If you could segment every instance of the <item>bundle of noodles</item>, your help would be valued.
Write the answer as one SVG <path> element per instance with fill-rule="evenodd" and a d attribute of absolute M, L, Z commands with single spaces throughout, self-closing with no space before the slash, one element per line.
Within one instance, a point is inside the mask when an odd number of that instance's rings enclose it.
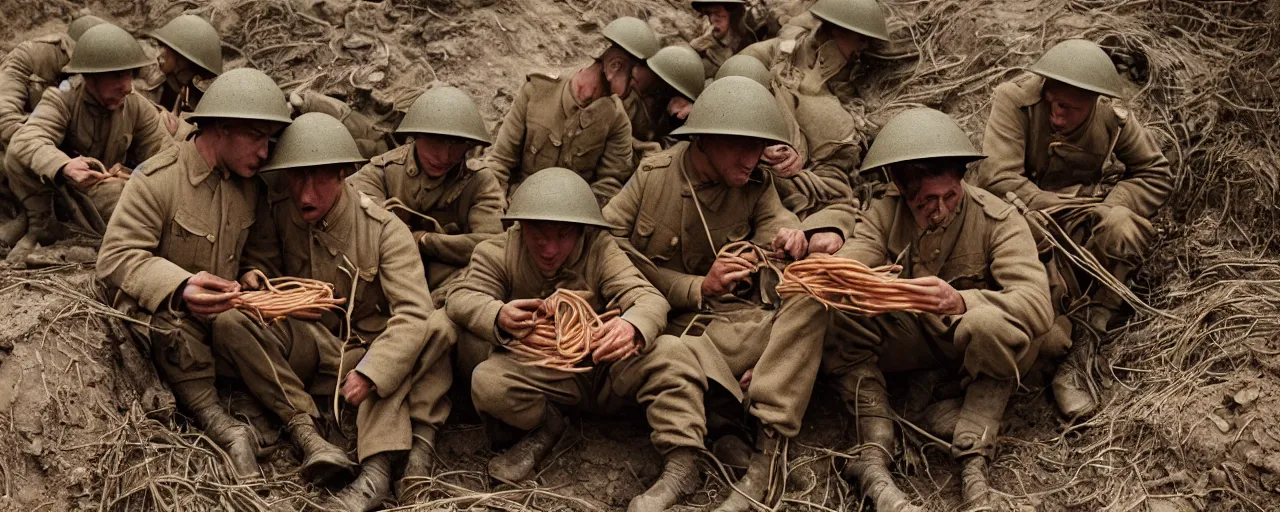
<path fill-rule="evenodd" d="M 807 259 L 795 262 L 785 268 L 781 283 L 777 289 L 781 297 L 785 298 L 803 294 L 811 296 L 826 306 L 868 316 L 897 311 L 921 312 L 934 302 L 927 294 L 927 288 L 898 279 L 897 274 L 901 271 L 901 267 L 890 265 L 872 268 L 856 261 L 823 254 L 812 254 Z"/>
<path fill-rule="evenodd" d="M 533 331 L 516 342 L 506 345 L 523 364 L 574 373 L 590 372 L 590 367 L 577 366 L 590 355 L 593 349 L 593 338 L 596 331 L 607 321 L 621 312 L 615 308 L 602 315 L 597 315 L 590 304 L 582 297 L 567 290 L 559 289 L 545 300 L 536 317 L 536 325 Z"/>
<path fill-rule="evenodd" d="M 333 294 L 333 284 L 313 279 L 286 277 L 268 279 L 260 272 L 255 270 L 267 289 L 242 293 L 235 301 L 235 307 L 249 314 L 265 324 L 300 312 L 309 311 L 320 313 L 330 310 L 339 309 L 346 299 L 334 299 Z"/>

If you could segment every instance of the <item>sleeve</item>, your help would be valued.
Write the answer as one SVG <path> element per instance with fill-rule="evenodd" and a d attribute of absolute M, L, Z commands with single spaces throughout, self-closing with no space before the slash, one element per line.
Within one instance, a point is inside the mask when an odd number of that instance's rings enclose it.
<path fill-rule="evenodd" d="M 501 344 L 497 323 L 498 314 L 510 292 L 509 287 L 510 278 L 503 263 L 506 245 L 506 235 L 501 235 L 478 245 L 473 253 L 465 275 L 447 297 L 445 302 L 446 312 L 451 320 L 481 338 L 495 344 Z"/>
<path fill-rule="evenodd" d="M 24 47 L 20 46 L 10 52 L 0 68 L 0 146 L 9 141 L 27 119 L 26 106 L 28 99 L 28 90 L 27 81 L 33 70 L 30 53 Z"/>
<path fill-rule="evenodd" d="M 771 69 L 780 39 L 776 38 L 766 40 L 751 44 L 738 53 L 741 55 L 746 55 L 757 59 L 767 68 Z"/>
<path fill-rule="evenodd" d="M 763 247 L 771 245 L 779 230 L 783 228 L 801 229 L 801 224 L 797 216 L 783 205 L 770 176 L 766 189 L 757 201 L 753 217 L 755 232 L 752 242 Z"/>
<path fill-rule="evenodd" d="M 666 326 L 670 305 L 657 290 L 634 265 L 612 237 L 605 233 L 600 233 L 596 239 L 596 250 L 601 263 L 598 267 L 599 275 L 595 277 L 601 284 L 602 296 L 607 298 L 622 310 L 621 318 L 635 326 L 643 338 L 646 351 Z"/>
<path fill-rule="evenodd" d="M 854 223 L 853 233 L 839 251 L 837 251 L 836 256 L 857 261 L 872 268 L 890 263 L 888 259 L 887 237 L 897 205 L 896 196 L 887 196 L 877 200 L 859 214 Z"/>
<path fill-rule="evenodd" d="M 856 211 L 854 207 L 854 193 L 847 174 L 838 167 L 827 162 L 820 162 L 811 169 L 803 171 L 810 184 L 814 187 L 820 208 L 805 218 L 801 223 L 802 229 L 808 234 L 824 231 L 836 232 L 846 239 L 852 236 Z"/>
<path fill-rule="evenodd" d="M 467 186 L 475 188 L 471 204 L 468 209 L 468 225 L 471 232 L 454 235 L 435 233 L 427 233 L 419 238 L 422 254 L 450 265 L 465 266 L 470 260 L 472 253 L 478 244 L 503 231 L 501 219 L 505 206 L 505 195 L 494 173 L 487 169 L 480 169 L 470 180 Z"/>
<path fill-rule="evenodd" d="M 1029 337 L 1033 338 L 1047 331 L 1053 317 L 1047 277 L 1043 264 L 1039 261 L 1034 240 L 1023 216 L 1011 213 L 1007 218 L 997 223 L 991 233 L 990 271 L 995 284 L 989 289 L 959 290 L 968 310 L 985 305 L 992 306 L 1017 316 L 1027 328 Z"/>
<path fill-rule="evenodd" d="M 57 147 L 62 143 L 70 118 L 70 114 L 62 94 L 51 91 L 43 95 L 40 103 L 33 112 L 28 120 L 13 136 L 8 150 L 21 165 L 49 181 L 53 181 L 63 166 L 72 159 Z"/>
<path fill-rule="evenodd" d="M 1040 208 L 1053 204 L 1056 195 L 1043 191 L 1025 176 L 1026 139 L 1029 128 L 1027 119 L 1013 100 L 1013 84 L 1007 83 L 996 88 L 983 139 L 983 153 L 988 157 L 980 163 L 978 185 L 1002 199 L 1011 191 L 1032 208 Z"/>
<path fill-rule="evenodd" d="M 371 343 L 368 350 L 354 369 L 373 381 L 380 396 L 384 397 L 395 392 L 412 370 L 426 344 L 429 327 L 429 317 L 434 307 L 427 287 L 425 273 L 421 260 L 413 249 L 414 244 L 408 229 L 403 223 L 397 221 L 384 224 L 379 245 L 380 260 L 378 278 L 389 309 L 389 319 L 385 328 Z"/>
<path fill-rule="evenodd" d="M 600 204 L 607 204 L 611 198 L 618 194 L 622 187 L 629 179 L 634 170 L 634 149 L 632 143 L 631 124 L 619 102 L 616 120 L 610 127 L 605 149 L 597 168 L 595 181 L 590 185 Z"/>
<path fill-rule="evenodd" d="M 483 167 L 493 170 L 505 191 L 510 182 L 512 170 L 518 167 L 521 159 L 526 131 L 526 118 L 531 86 L 530 82 L 526 82 L 519 90 L 510 108 L 504 118 L 494 142 L 483 160 Z"/>
<path fill-rule="evenodd" d="M 385 172 L 383 167 L 370 163 L 365 165 L 357 172 L 347 178 L 347 182 L 351 184 L 356 190 L 372 198 L 380 205 L 387 201 L 388 197 L 385 185 Z"/>
<path fill-rule="evenodd" d="M 134 104 L 136 114 L 134 124 L 135 136 L 130 149 L 131 163 L 140 163 L 150 158 L 174 143 L 173 139 L 168 133 L 158 111 L 152 103 L 139 96 Z"/>
<path fill-rule="evenodd" d="M 156 176 L 136 172 L 127 183 L 114 212 L 109 221 L 100 250 L 96 268 L 99 279 L 135 298 L 144 309 L 155 312 L 168 302 L 174 293 L 192 274 L 171 261 L 155 254 L 167 218 L 166 211 L 169 205 L 165 203 L 172 196 L 158 189 Z"/>
<path fill-rule="evenodd" d="M 283 255 L 281 249 L 282 244 L 278 232 L 273 209 L 269 202 L 266 187 L 262 188 L 255 211 L 255 221 L 250 227 L 248 238 L 242 251 L 239 273 L 241 275 L 251 270 L 259 270 L 269 278 L 279 277 L 283 275 Z"/>
<path fill-rule="evenodd" d="M 1171 169 L 1169 162 L 1156 143 L 1151 133 L 1136 120 L 1130 119 L 1122 125 L 1115 147 L 1116 157 L 1126 165 L 1125 176 L 1108 194 L 1104 201 L 1106 205 L 1125 206 L 1141 217 L 1150 218 L 1167 200 L 1173 188 Z"/>

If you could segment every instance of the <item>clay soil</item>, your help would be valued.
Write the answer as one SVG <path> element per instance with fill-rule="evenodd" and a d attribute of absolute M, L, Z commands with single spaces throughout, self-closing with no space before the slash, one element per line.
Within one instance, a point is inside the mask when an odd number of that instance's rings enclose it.
<path fill-rule="evenodd" d="M 1027 376 L 1011 405 L 990 478 L 1005 510 L 1088 511 L 1280 510 L 1280 260 L 1276 115 L 1280 5 L 1273 1 L 1108 0 L 887 1 L 895 42 L 875 49 L 842 99 L 863 125 L 856 144 L 863 144 L 888 117 L 907 106 L 930 105 L 953 113 L 978 142 L 993 88 L 1060 39 L 1079 36 L 1101 41 L 1130 81 L 1129 111 L 1156 133 L 1174 165 L 1177 190 L 1158 220 L 1154 253 L 1132 287 L 1157 312 L 1137 314 L 1098 343 L 1101 410 L 1087 421 L 1067 421 L 1056 415 L 1043 371 Z M 173 409 L 172 400 L 110 310 L 97 303 L 94 240 L 76 239 L 37 252 L 37 269 L 0 268 L 0 511 L 79 510 L 313 510 L 329 491 L 304 484 L 296 473 L 297 456 L 263 423 L 269 446 L 261 456 L 268 482 L 241 486 L 230 477 L 225 456 Z M 496 126 L 527 72 L 562 69 L 582 62 L 603 44 L 595 29 L 620 14 L 644 16 L 668 44 L 690 39 L 701 31 L 701 22 L 682 0 L 386 0 L 374 2 L 339 0 L 112 0 L 88 2 L 0 0 L 0 51 L 35 35 L 64 30 L 64 21 L 87 9 L 139 34 L 183 12 L 201 14 L 221 29 L 230 66 L 252 65 L 270 73 L 288 90 L 304 88 L 338 96 L 390 128 L 421 88 L 437 84 L 457 85 L 477 98 L 490 126 Z M 584 419 L 537 476 L 537 488 L 499 486 L 484 477 L 484 463 L 493 455 L 475 418 L 461 410 L 441 439 L 442 475 L 419 484 L 419 500 L 404 509 L 620 510 L 660 472 L 660 459 L 649 446 L 642 415 Z M 791 484 L 780 506 L 788 510 L 863 510 L 838 471 L 852 444 L 841 408 L 820 383 L 800 437 L 789 446 Z M 945 447 L 907 429 L 895 468 L 896 478 L 928 511 L 961 510 L 957 470 Z M 713 469 L 683 510 L 706 509 L 727 495 L 722 471 Z M 0 221 L 12 212 L 0 204 Z"/>

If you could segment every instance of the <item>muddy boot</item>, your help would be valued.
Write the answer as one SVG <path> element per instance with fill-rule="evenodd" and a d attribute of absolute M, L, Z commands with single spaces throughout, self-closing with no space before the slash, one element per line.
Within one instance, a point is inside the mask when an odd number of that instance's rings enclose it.
<path fill-rule="evenodd" d="M 304 413 L 293 416 L 287 427 L 293 443 L 302 453 L 301 471 L 304 478 L 313 482 L 326 482 L 340 475 L 349 474 L 356 466 L 342 449 L 330 443 L 319 434 L 311 417 Z"/>
<path fill-rule="evenodd" d="M 1089 375 L 1087 370 L 1090 359 L 1090 348 L 1087 343 L 1081 343 L 1072 347 L 1067 356 L 1059 366 L 1055 374 L 1051 385 L 1057 407 L 1064 416 L 1073 419 L 1091 414 L 1098 407 L 1090 388 Z"/>
<path fill-rule="evenodd" d="M 1088 307 L 1086 315 L 1090 326 L 1100 334 L 1104 334 L 1108 331 L 1108 326 L 1111 320 L 1115 316 L 1115 312 L 1111 307 L 1095 304 Z"/>
<path fill-rule="evenodd" d="M 489 476 L 503 482 L 514 485 L 531 477 L 536 466 L 549 455 L 565 430 L 565 420 L 557 407 L 548 404 L 542 424 L 505 452 L 491 459 L 488 465 Z"/>
<path fill-rule="evenodd" d="M 735 491 L 713 512 L 745 512 L 753 509 L 752 502 L 760 502 L 765 499 L 773 479 L 777 477 L 777 469 L 786 462 L 781 460 L 780 447 L 783 441 L 782 436 L 766 426 L 757 437 L 757 450 L 752 454 L 745 476 L 734 483 Z"/>
<path fill-rule="evenodd" d="M 405 467 L 401 479 L 396 482 L 396 493 L 401 502 L 406 501 L 405 491 L 410 490 L 414 483 L 410 478 L 424 478 L 432 475 L 436 462 L 435 444 L 436 434 L 436 429 L 428 425 L 413 424 L 413 443 L 408 455 Z"/>
<path fill-rule="evenodd" d="M 1007 403 L 1016 385 L 1013 380 L 997 380 L 982 375 L 969 385 L 953 438 L 952 455 L 962 463 L 962 485 L 967 507 L 988 507 L 989 493 L 986 477 L 987 461 L 994 456 L 996 440 Z"/>
<path fill-rule="evenodd" d="M 873 504 L 877 512 L 917 512 L 921 509 L 911 504 L 910 499 L 894 482 L 889 470 L 890 456 L 888 450 L 894 446 L 894 428 L 893 421 L 887 418 L 865 416 L 858 419 L 861 449 L 846 465 L 843 472 L 844 479 L 857 483 L 865 500 Z"/>
<path fill-rule="evenodd" d="M 753 450 L 742 438 L 735 435 L 726 435 L 719 438 L 713 443 L 712 450 L 713 454 L 719 462 L 732 470 L 744 470 L 749 464 Z"/>
<path fill-rule="evenodd" d="M 662 473 L 656 482 L 642 494 L 632 499 L 628 507 L 628 512 L 662 512 L 695 490 L 700 482 L 696 453 L 692 448 L 682 447 L 674 450 L 667 455 Z"/>
<path fill-rule="evenodd" d="M 195 417 L 210 439 L 211 439 L 227 452 L 237 477 L 243 483 L 262 479 L 262 474 L 256 459 L 259 443 L 254 429 L 249 425 L 235 419 L 223 408 L 214 404 L 192 411 Z"/>
<path fill-rule="evenodd" d="M 963 510 L 984 510 L 990 508 L 990 490 L 987 480 L 987 458 L 981 455 L 972 455 L 961 460 L 962 493 L 964 501 Z"/>
<path fill-rule="evenodd" d="M 390 489 L 391 454 L 384 452 L 369 457 L 361 465 L 361 473 L 354 481 L 340 492 L 327 504 L 327 508 L 355 512 L 363 512 L 376 509 L 389 497 Z"/>
<path fill-rule="evenodd" d="M 945 440 L 949 440 L 954 433 L 962 407 L 962 399 L 955 398 L 939 401 L 929 405 L 923 413 L 920 425 L 926 432 Z"/>

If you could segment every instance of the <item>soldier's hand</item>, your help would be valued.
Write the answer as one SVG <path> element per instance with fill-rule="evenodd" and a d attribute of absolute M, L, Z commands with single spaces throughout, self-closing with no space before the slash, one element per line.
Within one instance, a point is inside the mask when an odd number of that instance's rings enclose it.
<path fill-rule="evenodd" d="M 802 168 L 803 163 L 800 159 L 798 152 L 789 145 L 783 144 L 766 147 L 761 159 L 771 166 L 775 175 L 784 178 L 790 178 L 795 176 Z"/>
<path fill-rule="evenodd" d="M 262 278 L 262 275 L 259 271 L 250 271 L 246 272 L 240 277 L 239 282 L 242 290 L 259 290 L 263 288 L 265 284 Z"/>
<path fill-rule="evenodd" d="M 643 155 L 652 152 L 657 152 L 662 150 L 661 144 L 657 142 L 638 141 L 638 140 L 633 143 L 633 150 L 636 154 Z"/>
<path fill-rule="evenodd" d="M 188 279 L 181 293 L 181 298 L 187 310 L 198 316 L 205 317 L 211 317 L 234 307 L 234 301 L 240 294 L 240 284 L 230 281 L 204 271 L 201 271 Z"/>
<path fill-rule="evenodd" d="M 161 114 L 163 121 L 170 136 L 175 135 L 178 127 L 178 117 L 173 113 L 167 110 L 162 110 Z"/>
<path fill-rule="evenodd" d="M 807 254 L 808 248 L 808 241 L 802 231 L 791 228 L 780 228 L 772 243 L 773 248 L 778 255 L 788 255 L 793 259 L 797 260 L 802 258 Z"/>
<path fill-rule="evenodd" d="M 906 284 L 918 287 L 915 291 L 925 299 L 926 303 L 922 309 L 927 312 L 942 315 L 958 315 L 967 312 L 967 306 L 962 296 L 950 284 L 935 276 L 924 277 L 904 280 Z"/>
<path fill-rule="evenodd" d="M 714 261 L 710 270 L 702 282 L 700 291 L 703 298 L 717 297 L 728 293 L 737 282 L 749 279 L 752 271 L 756 268 L 754 264 L 739 256 L 725 254 L 720 256 Z"/>
<path fill-rule="evenodd" d="M 543 303 L 542 299 L 519 299 L 504 303 L 498 314 L 497 323 L 499 328 L 516 339 L 522 339 L 532 332 L 536 324 L 536 313 Z"/>
<path fill-rule="evenodd" d="M 1094 205 L 1089 208 L 1089 213 L 1095 223 L 1095 224 L 1101 222 L 1110 214 L 1113 207 L 1110 205 L 1100 203 Z"/>
<path fill-rule="evenodd" d="M 845 241 L 841 234 L 834 232 L 819 232 L 814 234 L 809 238 L 808 247 L 808 254 L 820 253 L 825 254 L 835 254 L 843 245 Z"/>
<path fill-rule="evenodd" d="M 668 115 L 673 116 L 684 121 L 687 118 L 692 109 L 693 105 L 687 98 L 679 95 L 672 97 L 667 106 L 666 111 Z"/>
<path fill-rule="evenodd" d="M 63 175 L 77 185 L 83 187 L 90 186 L 110 176 L 109 175 L 94 169 L 90 165 L 87 159 L 83 157 L 75 157 L 64 165 L 61 171 Z"/>
<path fill-rule="evenodd" d="M 753 373 L 753 368 L 747 370 L 740 379 L 739 383 L 741 391 L 745 393 L 747 392 L 752 381 Z"/>
<path fill-rule="evenodd" d="M 596 347 L 592 355 L 593 362 L 598 363 L 617 361 L 627 356 L 635 351 L 638 345 L 637 340 L 637 330 L 631 323 L 619 317 L 613 317 L 593 333 L 593 343 Z"/>
<path fill-rule="evenodd" d="M 351 370 L 347 374 L 342 386 L 342 391 L 344 399 L 350 404 L 354 406 L 358 406 L 376 390 L 376 385 L 366 377 L 355 370 Z"/>

